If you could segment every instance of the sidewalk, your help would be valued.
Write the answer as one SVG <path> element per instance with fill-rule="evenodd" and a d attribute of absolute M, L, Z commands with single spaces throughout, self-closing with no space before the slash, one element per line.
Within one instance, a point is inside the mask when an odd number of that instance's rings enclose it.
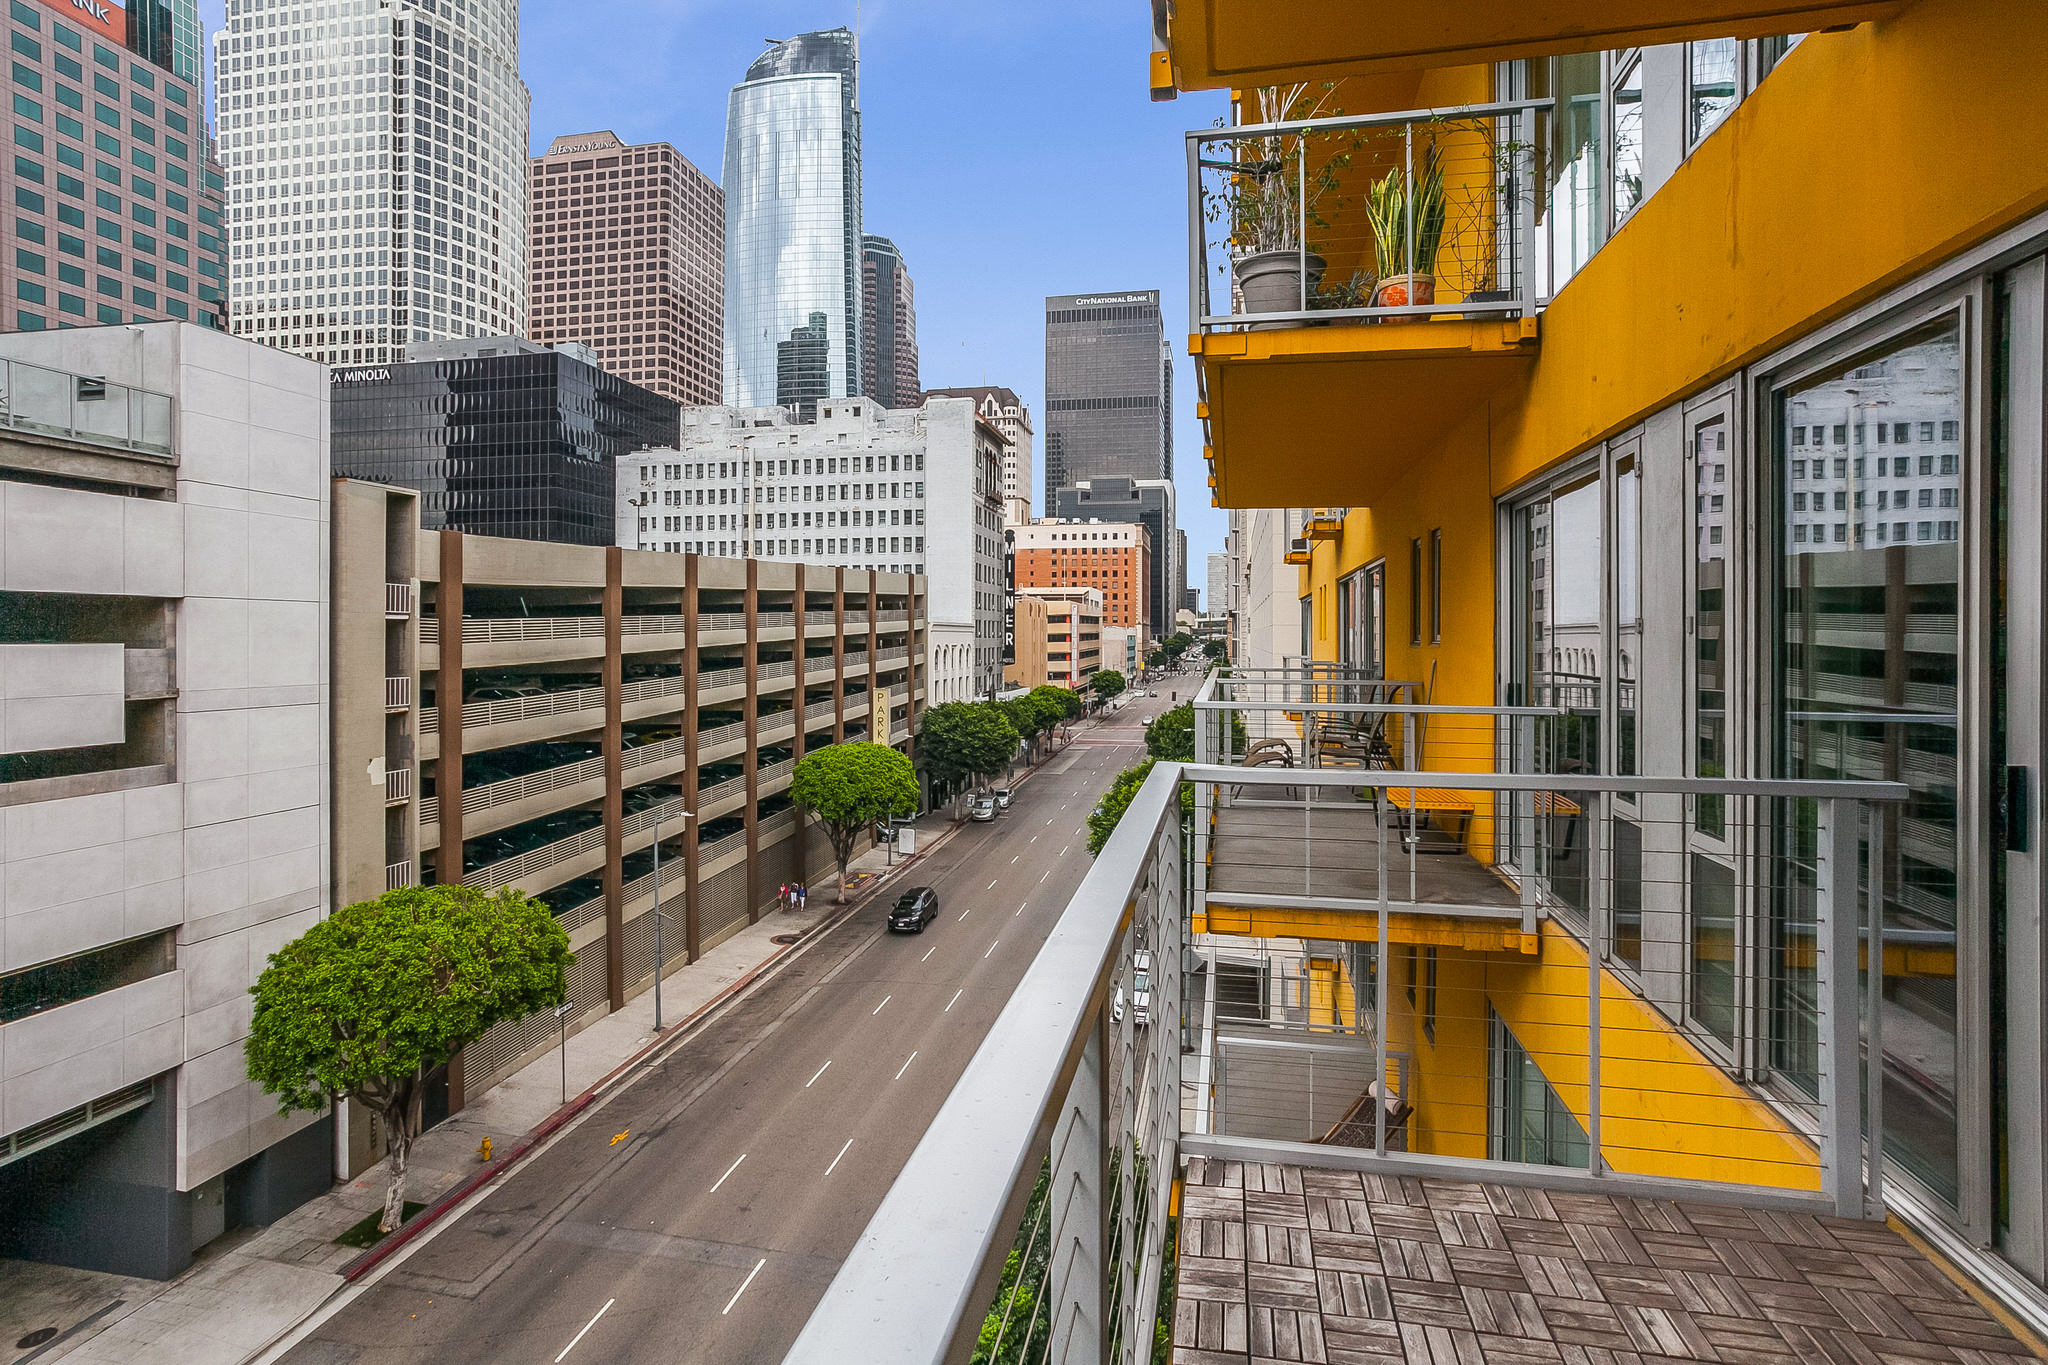
<path fill-rule="evenodd" d="M 365 1252 L 333 1244 L 335 1237 L 381 1207 L 388 1165 L 381 1163 L 265 1228 L 236 1230 L 208 1245 L 185 1273 L 171 1281 L 148 1281 L 20 1261 L 0 1260 L 0 1365 L 52 1362 L 172 1365 L 237 1365 L 260 1352 L 347 1284 L 344 1274 Z M 428 1208 L 406 1225 L 409 1231 L 437 1213 L 435 1206 L 483 1173 L 478 1146 L 488 1136 L 497 1152 L 491 1179 L 503 1178 L 522 1139 L 587 1106 L 592 1090 L 621 1080 L 655 1043 L 653 991 L 644 991 L 624 1007 L 569 1037 L 565 1058 L 553 1049 L 420 1137 L 410 1155 L 405 1198 Z M 887 848 L 872 848 L 851 863 L 848 906 L 833 906 L 829 881 L 811 890 L 804 913 L 769 911 L 689 967 L 677 967 L 662 981 L 664 1036 L 792 949 L 772 938 L 808 931 L 865 901 L 937 848 L 957 827 L 942 809 L 916 820 L 918 853 L 892 862 Z M 13 1345 L 30 1333 L 53 1328 L 62 1335 L 33 1348 Z"/>

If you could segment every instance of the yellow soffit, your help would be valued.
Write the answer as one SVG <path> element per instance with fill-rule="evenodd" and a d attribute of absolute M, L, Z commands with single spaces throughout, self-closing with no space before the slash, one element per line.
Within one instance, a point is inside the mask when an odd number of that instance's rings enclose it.
<path fill-rule="evenodd" d="M 1432 0 L 1427 5 L 1383 0 L 1297 0 L 1280 7 L 1267 0 L 1175 0 L 1169 35 L 1175 84 L 1184 90 L 1263 86 L 1393 71 L 1442 68 L 1534 56 L 1604 50 L 1718 37 L 1756 38 L 1824 30 L 1886 18 L 1904 9 L 1908 0 L 1536 0 Z"/>
<path fill-rule="evenodd" d="M 1201 357 L 1209 398 L 1217 496 L 1222 506 L 1370 506 L 1503 386 L 1526 381 L 1538 353 L 1534 326 L 1515 321 L 1435 320 L 1416 324 L 1292 329 L 1252 333 L 1221 333 L 1205 337 Z"/>

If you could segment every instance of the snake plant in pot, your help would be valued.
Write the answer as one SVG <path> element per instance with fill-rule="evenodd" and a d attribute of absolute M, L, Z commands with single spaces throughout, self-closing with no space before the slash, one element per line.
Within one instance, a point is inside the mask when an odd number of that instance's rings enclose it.
<path fill-rule="evenodd" d="M 1444 231 L 1447 201 L 1439 147 L 1432 141 L 1425 150 L 1414 173 L 1397 167 L 1369 187 L 1366 208 L 1375 235 L 1375 254 L 1379 283 L 1372 300 L 1373 306 L 1388 307 L 1428 304 L 1435 301 L 1436 262 Z"/>

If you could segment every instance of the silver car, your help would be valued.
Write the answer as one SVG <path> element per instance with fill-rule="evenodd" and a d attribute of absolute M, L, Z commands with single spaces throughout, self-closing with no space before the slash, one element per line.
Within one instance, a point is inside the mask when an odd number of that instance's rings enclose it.
<path fill-rule="evenodd" d="M 994 796 L 986 792 L 976 794 L 972 801 L 970 809 L 970 819 L 975 822 L 991 822 L 997 819 L 998 806 Z"/>

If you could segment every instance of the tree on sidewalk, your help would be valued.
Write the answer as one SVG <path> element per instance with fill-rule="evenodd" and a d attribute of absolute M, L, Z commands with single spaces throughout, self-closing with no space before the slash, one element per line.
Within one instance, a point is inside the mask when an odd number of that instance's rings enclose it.
<path fill-rule="evenodd" d="M 931 707 L 923 713 L 918 749 L 926 771 L 933 779 L 951 785 L 969 778 L 986 778 L 1004 769 L 1014 758 L 1021 737 L 999 704 L 950 702 Z M 960 791 L 955 792 L 956 813 Z"/>
<path fill-rule="evenodd" d="M 1029 696 L 1042 702 L 1053 717 L 1047 727 L 1047 733 L 1055 732 L 1064 722 L 1080 717 L 1085 710 L 1085 703 L 1079 693 L 1057 685 L 1043 684 L 1032 689 Z"/>
<path fill-rule="evenodd" d="M 1181 703 L 1158 716 L 1147 730 L 1146 741 L 1148 751 L 1155 759 L 1188 763 L 1195 762 L 1194 725 L 1194 709 L 1191 703 Z M 1240 712 L 1231 711 L 1232 730 L 1231 753 L 1241 761 L 1248 745 L 1246 728 Z M 1211 754 L 1211 761 L 1220 761 L 1221 754 Z"/>
<path fill-rule="evenodd" d="M 1229 650 L 1227 642 L 1219 638 L 1213 638 L 1206 641 L 1203 646 L 1204 652 L 1210 660 L 1219 663 L 1226 662 Z"/>
<path fill-rule="evenodd" d="M 1100 700 L 1105 702 L 1124 692 L 1127 686 L 1125 677 L 1120 671 L 1105 669 L 1095 674 L 1089 681 L 1089 686 Z"/>
<path fill-rule="evenodd" d="M 1118 772 L 1110 788 L 1100 799 L 1087 818 L 1088 837 L 1087 848 L 1091 855 L 1099 855 L 1110 839 L 1129 805 L 1143 785 L 1158 760 L 1149 758 Z M 1180 806 L 1184 816 L 1193 812 L 1193 784 L 1184 782 L 1179 785 Z"/>
<path fill-rule="evenodd" d="M 427 1075 L 499 1022 L 558 1005 L 565 997 L 565 969 L 573 959 L 566 936 L 544 903 L 508 889 L 492 895 L 460 885 L 401 888 L 341 910 L 274 953 L 251 993 L 256 999 L 245 1054 L 249 1076 L 280 1101 L 281 1112 L 318 1110 L 344 1097 L 381 1117 L 390 1135 L 392 1162 L 379 1229 L 387 1233 L 399 1226 L 409 1150 L 421 1132 Z"/>
<path fill-rule="evenodd" d="M 855 841 L 863 830 L 886 818 L 911 815 L 917 809 L 919 792 L 915 772 L 908 757 L 887 745 L 859 741 L 832 745 L 810 752 L 793 770 L 790 798 L 810 813 L 824 829 L 834 851 L 838 869 L 836 904 L 844 904 L 847 871 Z"/>

